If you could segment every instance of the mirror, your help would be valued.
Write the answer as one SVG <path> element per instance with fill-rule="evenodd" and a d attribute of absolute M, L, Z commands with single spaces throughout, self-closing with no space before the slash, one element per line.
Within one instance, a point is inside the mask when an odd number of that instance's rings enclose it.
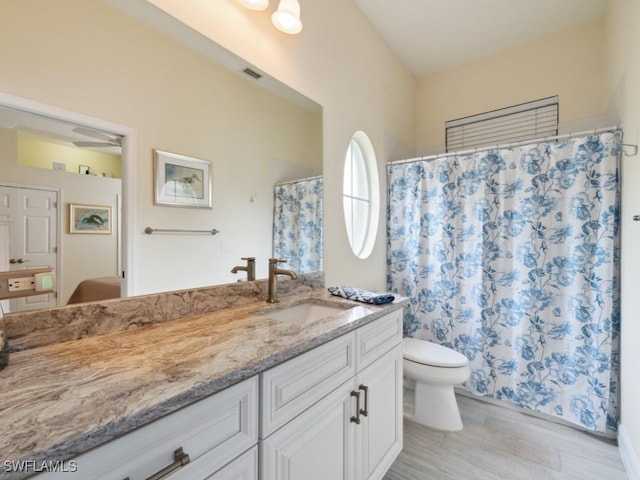
<path fill-rule="evenodd" d="M 60 193 L 58 245 L 48 244 L 60 252 L 59 275 L 63 287 L 54 303 L 64 305 L 82 280 L 119 276 L 121 259 L 129 255 L 128 293 L 136 295 L 233 282 L 244 276 L 230 273 L 232 268 L 243 263 L 241 257 L 256 256 L 256 278 L 265 278 L 272 244 L 273 188 L 276 183 L 322 174 L 322 107 L 254 69 L 260 80 L 242 72 L 252 67 L 144 1 L 74 0 L 55 5 L 47 0 L 11 0 L 4 3 L 0 26 L 0 41 L 13 47 L 0 51 L 4 74 L 0 81 L 1 93 L 87 116 L 88 120 L 71 124 L 56 119 L 46 122 L 41 115 L 26 115 L 0 124 L 0 150 L 3 162 L 10 161 L 13 167 L 0 169 L 0 186 L 47 186 Z M 153 149 L 206 159 L 212 163 L 212 209 L 195 209 L 153 205 Z M 111 235 L 70 233 L 69 206 L 110 206 Z M 112 163 L 117 163 L 119 145 L 74 147 L 73 142 L 113 143 L 121 132 L 103 127 L 111 123 L 125 126 L 133 135 L 121 137 L 133 153 L 130 158 L 123 154 L 121 175 L 92 159 L 76 160 L 72 148 L 85 155 L 114 156 Z M 61 158 L 47 155 L 46 168 L 17 163 L 25 142 L 67 148 Z M 218 235 L 145 234 L 144 229 L 220 230 Z M 100 119 L 100 125 L 91 125 L 91 119 Z M 108 185 L 109 193 L 97 194 Z"/>

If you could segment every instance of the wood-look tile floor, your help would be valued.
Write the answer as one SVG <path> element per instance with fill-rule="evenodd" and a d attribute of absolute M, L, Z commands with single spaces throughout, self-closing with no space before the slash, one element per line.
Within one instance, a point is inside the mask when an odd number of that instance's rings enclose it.
<path fill-rule="evenodd" d="M 617 447 L 613 441 L 596 437 L 569 427 L 461 395 L 456 395 L 464 426 L 463 431 L 450 433 L 438 431 L 421 426 L 405 418 L 404 425 L 404 449 L 383 480 L 553 480 L 557 479 L 582 480 L 628 480 Z M 405 392 L 408 397 L 414 392 Z"/>

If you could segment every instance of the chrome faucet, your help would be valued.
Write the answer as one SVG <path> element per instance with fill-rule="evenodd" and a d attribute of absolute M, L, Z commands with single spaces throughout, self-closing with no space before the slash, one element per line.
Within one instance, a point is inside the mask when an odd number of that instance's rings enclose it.
<path fill-rule="evenodd" d="M 298 277 L 294 271 L 290 270 L 279 269 L 277 264 L 287 262 L 283 259 L 269 258 L 269 267 L 268 290 L 267 303 L 277 303 L 279 302 L 277 294 L 277 275 L 288 275 L 292 279 L 297 279 Z"/>
<path fill-rule="evenodd" d="M 243 257 L 240 259 L 248 261 L 246 266 L 236 266 L 232 268 L 231 273 L 237 273 L 240 271 L 247 271 L 247 281 L 255 281 L 255 257 Z"/>

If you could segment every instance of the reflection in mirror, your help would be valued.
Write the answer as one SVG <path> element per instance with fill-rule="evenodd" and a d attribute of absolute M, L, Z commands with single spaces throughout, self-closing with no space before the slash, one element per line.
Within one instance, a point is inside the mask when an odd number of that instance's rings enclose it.
<path fill-rule="evenodd" d="M 47 155 L 46 168 L 18 163 L 19 137 L 32 138 L 32 143 L 73 149 L 84 154 L 117 155 L 117 137 L 113 131 L 82 130 L 76 125 L 64 125 L 64 141 L 58 127 L 29 126 L 24 121 L 20 133 L 12 126 L 0 126 L 3 162 L 10 160 L 13 166 L 0 169 L 0 184 L 12 186 L 47 186 L 57 194 L 59 241 L 44 234 L 37 238 L 58 253 L 57 268 L 61 286 L 59 297 L 47 301 L 64 306 L 82 280 L 112 278 L 128 268 L 120 258 L 134 258 L 126 277 L 128 293 L 135 295 L 234 282 L 246 277 L 230 271 L 244 257 L 256 256 L 256 278 L 266 278 L 268 257 L 272 255 L 274 184 L 322 174 L 322 107 L 265 75 L 258 80 L 241 72 L 250 65 L 225 50 L 224 68 L 214 62 L 212 52 L 222 49 L 143 0 L 71 0 L 53 3 L 48 0 L 12 0 L 4 2 L 0 25 L 0 42 L 12 47 L 0 50 L 4 73 L 0 79 L 0 92 L 129 128 L 136 136 L 122 145 L 136 145 L 120 173 L 92 160 L 77 159 L 70 153 L 55 158 Z M 212 210 L 154 206 L 153 149 L 202 158 L 212 162 Z M 69 234 L 69 204 L 112 206 L 112 235 Z M 144 235 L 145 227 L 173 229 L 219 229 L 216 236 Z M 125 11 L 128 7 L 142 13 L 139 17 Z M 88 149 L 88 142 L 109 144 Z M 135 175 L 135 182 L 128 183 L 127 175 Z M 108 184 L 109 193 L 98 194 Z M 71 143 L 86 142 L 80 149 Z M 30 266 L 40 265 L 35 259 Z"/>
<path fill-rule="evenodd" d="M 5 301 L 5 308 L 9 313 L 120 296 L 120 261 L 119 201 L 121 194 L 121 147 L 117 136 L 48 117 L 0 106 L 0 217 L 9 220 L 9 270 L 20 270 L 28 268 L 53 268 L 57 275 L 57 294 L 37 295 Z M 96 212 L 94 206 L 110 213 L 108 218 L 86 216 L 73 219 L 72 211 Z M 86 296 L 86 279 L 98 279 L 106 285 L 103 289 L 91 289 L 90 297 Z M 104 233 L 91 231 L 88 222 L 94 218 L 99 219 Z"/>
<path fill-rule="evenodd" d="M 323 195 L 324 185 L 322 176 L 316 176 L 308 178 L 279 183 L 274 187 L 273 257 L 287 259 L 287 267 L 298 273 L 322 271 L 323 240 Z"/>

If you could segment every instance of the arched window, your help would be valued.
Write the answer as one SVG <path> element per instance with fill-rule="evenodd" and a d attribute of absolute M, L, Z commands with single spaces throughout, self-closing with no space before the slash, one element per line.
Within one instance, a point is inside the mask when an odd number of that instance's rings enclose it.
<path fill-rule="evenodd" d="M 346 228 L 350 245 L 355 255 L 361 258 L 367 258 L 371 253 L 375 240 L 378 225 L 379 203 L 379 184 L 376 159 L 373 147 L 367 135 L 363 131 L 358 131 L 353 135 L 346 153 L 343 183 L 343 204 Z"/>

